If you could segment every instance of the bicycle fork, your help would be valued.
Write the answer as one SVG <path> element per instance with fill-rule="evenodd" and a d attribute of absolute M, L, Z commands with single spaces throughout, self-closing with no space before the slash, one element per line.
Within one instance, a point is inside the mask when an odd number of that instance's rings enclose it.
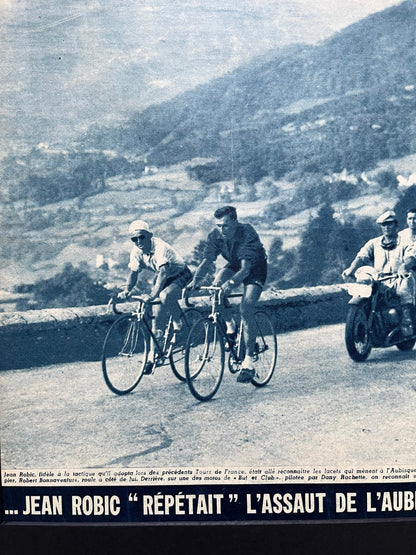
<path fill-rule="evenodd" d="M 204 343 L 204 348 L 202 352 L 198 357 L 198 361 L 202 363 L 201 369 L 206 362 L 210 362 L 215 356 L 217 348 L 217 334 L 218 332 L 217 321 L 213 319 L 210 319 L 213 324 L 212 328 L 213 330 L 213 335 L 212 340 L 209 336 L 209 331 L 211 327 L 208 323 L 204 323 L 205 332 Z M 210 349 L 212 343 L 213 347 L 213 350 Z"/>
<path fill-rule="evenodd" d="M 135 352 L 136 347 L 138 338 L 138 333 L 139 327 L 136 320 L 131 320 L 128 331 L 127 331 L 122 348 L 118 355 L 122 356 L 131 357 Z"/>

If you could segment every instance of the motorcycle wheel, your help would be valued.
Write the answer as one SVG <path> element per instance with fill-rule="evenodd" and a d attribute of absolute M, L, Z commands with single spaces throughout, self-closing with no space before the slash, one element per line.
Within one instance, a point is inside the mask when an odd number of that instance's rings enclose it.
<path fill-rule="evenodd" d="M 401 350 L 402 351 L 408 351 L 412 350 L 415 344 L 416 340 L 414 339 L 408 339 L 408 340 L 401 342 L 396 345 L 397 349 Z"/>
<path fill-rule="evenodd" d="M 350 357 L 357 362 L 364 362 L 368 357 L 372 348 L 367 316 L 363 306 L 357 305 L 351 305 L 348 311 L 345 330 L 345 341 L 347 350 Z"/>

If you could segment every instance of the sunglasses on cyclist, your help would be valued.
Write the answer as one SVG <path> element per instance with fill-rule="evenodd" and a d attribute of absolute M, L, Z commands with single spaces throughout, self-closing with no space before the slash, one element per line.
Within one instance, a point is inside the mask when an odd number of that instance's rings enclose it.
<path fill-rule="evenodd" d="M 139 241 L 137 240 L 142 240 L 146 238 L 146 235 L 139 235 L 136 237 L 131 238 L 132 241 L 136 243 L 137 242 Z"/>

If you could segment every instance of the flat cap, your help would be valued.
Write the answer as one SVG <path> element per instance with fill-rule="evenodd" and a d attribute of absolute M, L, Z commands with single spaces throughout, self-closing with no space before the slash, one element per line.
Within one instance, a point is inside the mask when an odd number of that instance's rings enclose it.
<path fill-rule="evenodd" d="M 379 216 L 376 221 L 377 224 L 383 224 L 389 222 L 398 222 L 397 217 L 394 211 L 390 210 L 388 210 Z"/>

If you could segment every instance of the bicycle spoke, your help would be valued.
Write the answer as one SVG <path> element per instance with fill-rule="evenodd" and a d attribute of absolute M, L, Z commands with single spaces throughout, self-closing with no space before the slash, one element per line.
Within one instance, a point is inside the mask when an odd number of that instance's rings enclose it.
<path fill-rule="evenodd" d="M 187 339 L 190 331 L 195 321 L 201 317 L 201 315 L 199 311 L 195 309 L 188 309 L 184 311 L 182 321 L 182 327 L 180 331 L 176 332 L 174 344 L 171 344 L 171 350 L 169 358 L 172 370 L 175 376 L 182 381 L 186 381 L 185 366 L 185 352 Z"/>
<path fill-rule="evenodd" d="M 185 356 L 185 369 L 187 382 L 191 392 L 198 400 L 205 401 L 211 399 L 218 389 L 222 379 L 224 368 L 224 346 L 216 325 L 206 318 L 201 318 L 194 323 L 188 338 Z"/>
<path fill-rule="evenodd" d="M 276 337 L 271 319 L 265 312 L 257 311 L 255 315 L 255 323 L 254 327 L 256 335 L 256 339 L 254 356 L 255 364 L 255 376 L 251 382 L 258 387 L 266 385 L 270 380 L 275 369 L 277 358 L 277 342 Z"/>
<path fill-rule="evenodd" d="M 120 394 L 125 394 L 133 390 L 139 382 L 143 374 L 144 367 L 147 357 L 147 343 L 145 335 L 142 328 L 136 318 L 126 314 L 115 321 L 108 332 L 104 343 L 102 357 L 102 367 L 105 381 L 108 386 L 114 393 Z"/>

